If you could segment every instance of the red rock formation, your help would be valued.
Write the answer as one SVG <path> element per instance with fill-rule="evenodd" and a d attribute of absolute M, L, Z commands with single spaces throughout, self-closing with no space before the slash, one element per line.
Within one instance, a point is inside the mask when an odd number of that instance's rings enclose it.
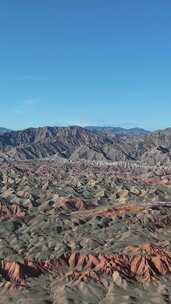
<path fill-rule="evenodd" d="M 84 210 L 87 209 L 87 206 L 85 202 L 79 198 L 76 198 L 75 203 L 75 205 L 76 209 L 80 210 Z"/>
<path fill-rule="evenodd" d="M 166 256 L 170 256 L 171 258 L 171 252 L 168 251 L 161 246 L 159 246 L 152 244 L 146 243 L 148 244 L 144 244 L 139 246 L 129 246 L 126 248 L 134 254 L 141 254 L 139 253 L 153 256 L 155 255 Z"/>
<path fill-rule="evenodd" d="M 79 211 L 88 209 L 86 202 L 85 202 L 79 198 L 75 197 L 77 198 L 70 198 L 62 197 L 56 202 L 55 206 L 55 210 L 57 210 L 55 211 L 64 210 Z"/>
<path fill-rule="evenodd" d="M 101 278 L 103 274 L 106 274 L 113 278 L 114 281 L 125 282 L 128 280 L 135 280 L 144 284 L 152 282 L 157 280 L 158 275 L 164 276 L 171 273 L 171 253 L 162 247 L 151 244 L 145 244 L 141 246 L 129 246 L 126 250 L 131 252 L 133 255 L 125 255 L 89 254 L 71 253 L 67 253 L 61 256 L 60 258 L 47 261 L 37 261 L 33 262 L 27 260 L 22 263 L 11 261 L 0 261 L 0 272 L 4 279 L 11 282 L 11 284 L 18 286 L 26 286 L 27 277 L 36 277 L 43 273 L 50 272 L 63 273 L 65 277 L 71 280 L 86 280 L 91 279 L 102 284 Z"/>
<path fill-rule="evenodd" d="M 142 204 L 130 203 L 126 203 L 128 204 L 124 204 L 120 207 L 116 207 L 118 206 L 112 208 L 104 209 L 99 209 L 101 210 L 94 208 L 96 209 L 90 209 L 89 213 L 90 211 L 93 215 L 107 216 L 116 215 L 120 215 L 124 214 L 128 212 L 138 212 L 145 209 L 145 206 Z"/>
<path fill-rule="evenodd" d="M 0 202 L 0 217 L 11 218 L 11 217 L 18 218 L 23 218 L 25 216 L 25 212 L 24 208 L 19 206 L 18 204 L 14 203 L 12 203 Z"/>
<path fill-rule="evenodd" d="M 100 215 L 101 216 L 107 216 L 120 215 L 131 212 L 138 213 L 139 213 L 144 210 L 159 210 L 165 208 L 171 208 L 171 203 L 169 202 L 157 202 L 146 204 L 148 203 L 133 203 L 129 202 L 131 203 L 122 204 L 121 206 L 116 206 L 112 208 L 106 208 L 102 209 L 94 208 L 87 211 L 88 213 L 86 214 L 91 215 L 91 214 L 94 216 Z M 168 220 L 169 222 L 169 219 Z"/>

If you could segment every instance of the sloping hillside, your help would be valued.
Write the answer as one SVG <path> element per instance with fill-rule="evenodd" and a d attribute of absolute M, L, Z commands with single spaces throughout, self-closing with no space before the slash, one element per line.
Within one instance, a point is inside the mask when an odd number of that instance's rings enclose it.
<path fill-rule="evenodd" d="M 61 158 L 76 161 L 83 159 L 91 161 L 105 161 L 109 162 L 122 161 L 136 161 L 151 165 L 155 165 L 159 163 L 168 165 L 171 160 L 171 128 L 160 130 L 150 133 L 139 135 L 137 136 L 133 131 L 133 135 L 117 134 L 111 136 L 101 131 L 95 132 L 91 130 L 77 126 L 73 126 L 69 127 L 52 127 L 34 128 L 18 131 L 11 131 L 0 134 L 0 153 L 12 159 L 19 160 L 24 160 L 50 158 L 57 159 Z"/>

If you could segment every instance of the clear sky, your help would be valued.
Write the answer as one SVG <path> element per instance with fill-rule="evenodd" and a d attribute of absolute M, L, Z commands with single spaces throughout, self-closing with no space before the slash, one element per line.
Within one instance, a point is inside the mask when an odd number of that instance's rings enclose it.
<path fill-rule="evenodd" d="M 171 126 L 171 0 L 37 0 L 6 0 L 0 2 L 0 120 L 0 126 L 17 129 L 33 126 L 78 124 L 83 125 L 107 125 L 127 127 L 137 126 L 151 129 L 162 128 Z"/>

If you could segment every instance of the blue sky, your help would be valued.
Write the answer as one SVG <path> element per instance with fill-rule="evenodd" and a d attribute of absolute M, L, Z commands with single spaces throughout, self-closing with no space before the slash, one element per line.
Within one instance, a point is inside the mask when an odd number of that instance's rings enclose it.
<path fill-rule="evenodd" d="M 17 129 L 47 125 L 66 125 L 77 124 L 84 125 L 109 125 L 127 127 L 137 126 L 151 129 L 162 128 L 171 126 L 171 0 L 145 0 L 141 1 L 135 0 L 59 0 L 14 0 L 0 1 L 0 107 L 1 111 L 0 126 Z"/>

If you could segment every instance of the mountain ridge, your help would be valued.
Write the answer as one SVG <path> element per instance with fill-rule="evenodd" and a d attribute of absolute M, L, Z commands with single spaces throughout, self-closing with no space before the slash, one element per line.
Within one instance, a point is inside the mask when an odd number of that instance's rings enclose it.
<path fill-rule="evenodd" d="M 12 130 L 2 127 L 0 127 L 0 133 L 3 133 L 11 131 Z"/>
<path fill-rule="evenodd" d="M 132 160 L 150 164 L 161 162 L 166 165 L 171 162 L 171 128 L 169 128 L 152 132 L 145 131 L 141 131 L 138 135 L 136 129 L 133 129 L 132 134 L 128 133 L 120 133 L 112 134 L 104 132 L 104 130 L 99 127 L 98 131 L 78 126 L 62 127 L 48 127 L 30 128 L 17 131 L 9 131 L 4 133 L 0 133 L 0 153 L 3 154 L 12 159 L 22 160 L 50 158 L 53 157 L 66 159 L 76 161 L 83 159 L 94 161 L 127 161 Z"/>
<path fill-rule="evenodd" d="M 134 128 L 124 128 L 120 127 L 104 126 L 87 126 L 84 128 L 86 128 L 94 132 L 101 132 L 105 133 L 109 135 L 113 135 L 117 134 L 124 135 L 143 135 L 151 133 L 151 131 L 136 127 Z"/>

